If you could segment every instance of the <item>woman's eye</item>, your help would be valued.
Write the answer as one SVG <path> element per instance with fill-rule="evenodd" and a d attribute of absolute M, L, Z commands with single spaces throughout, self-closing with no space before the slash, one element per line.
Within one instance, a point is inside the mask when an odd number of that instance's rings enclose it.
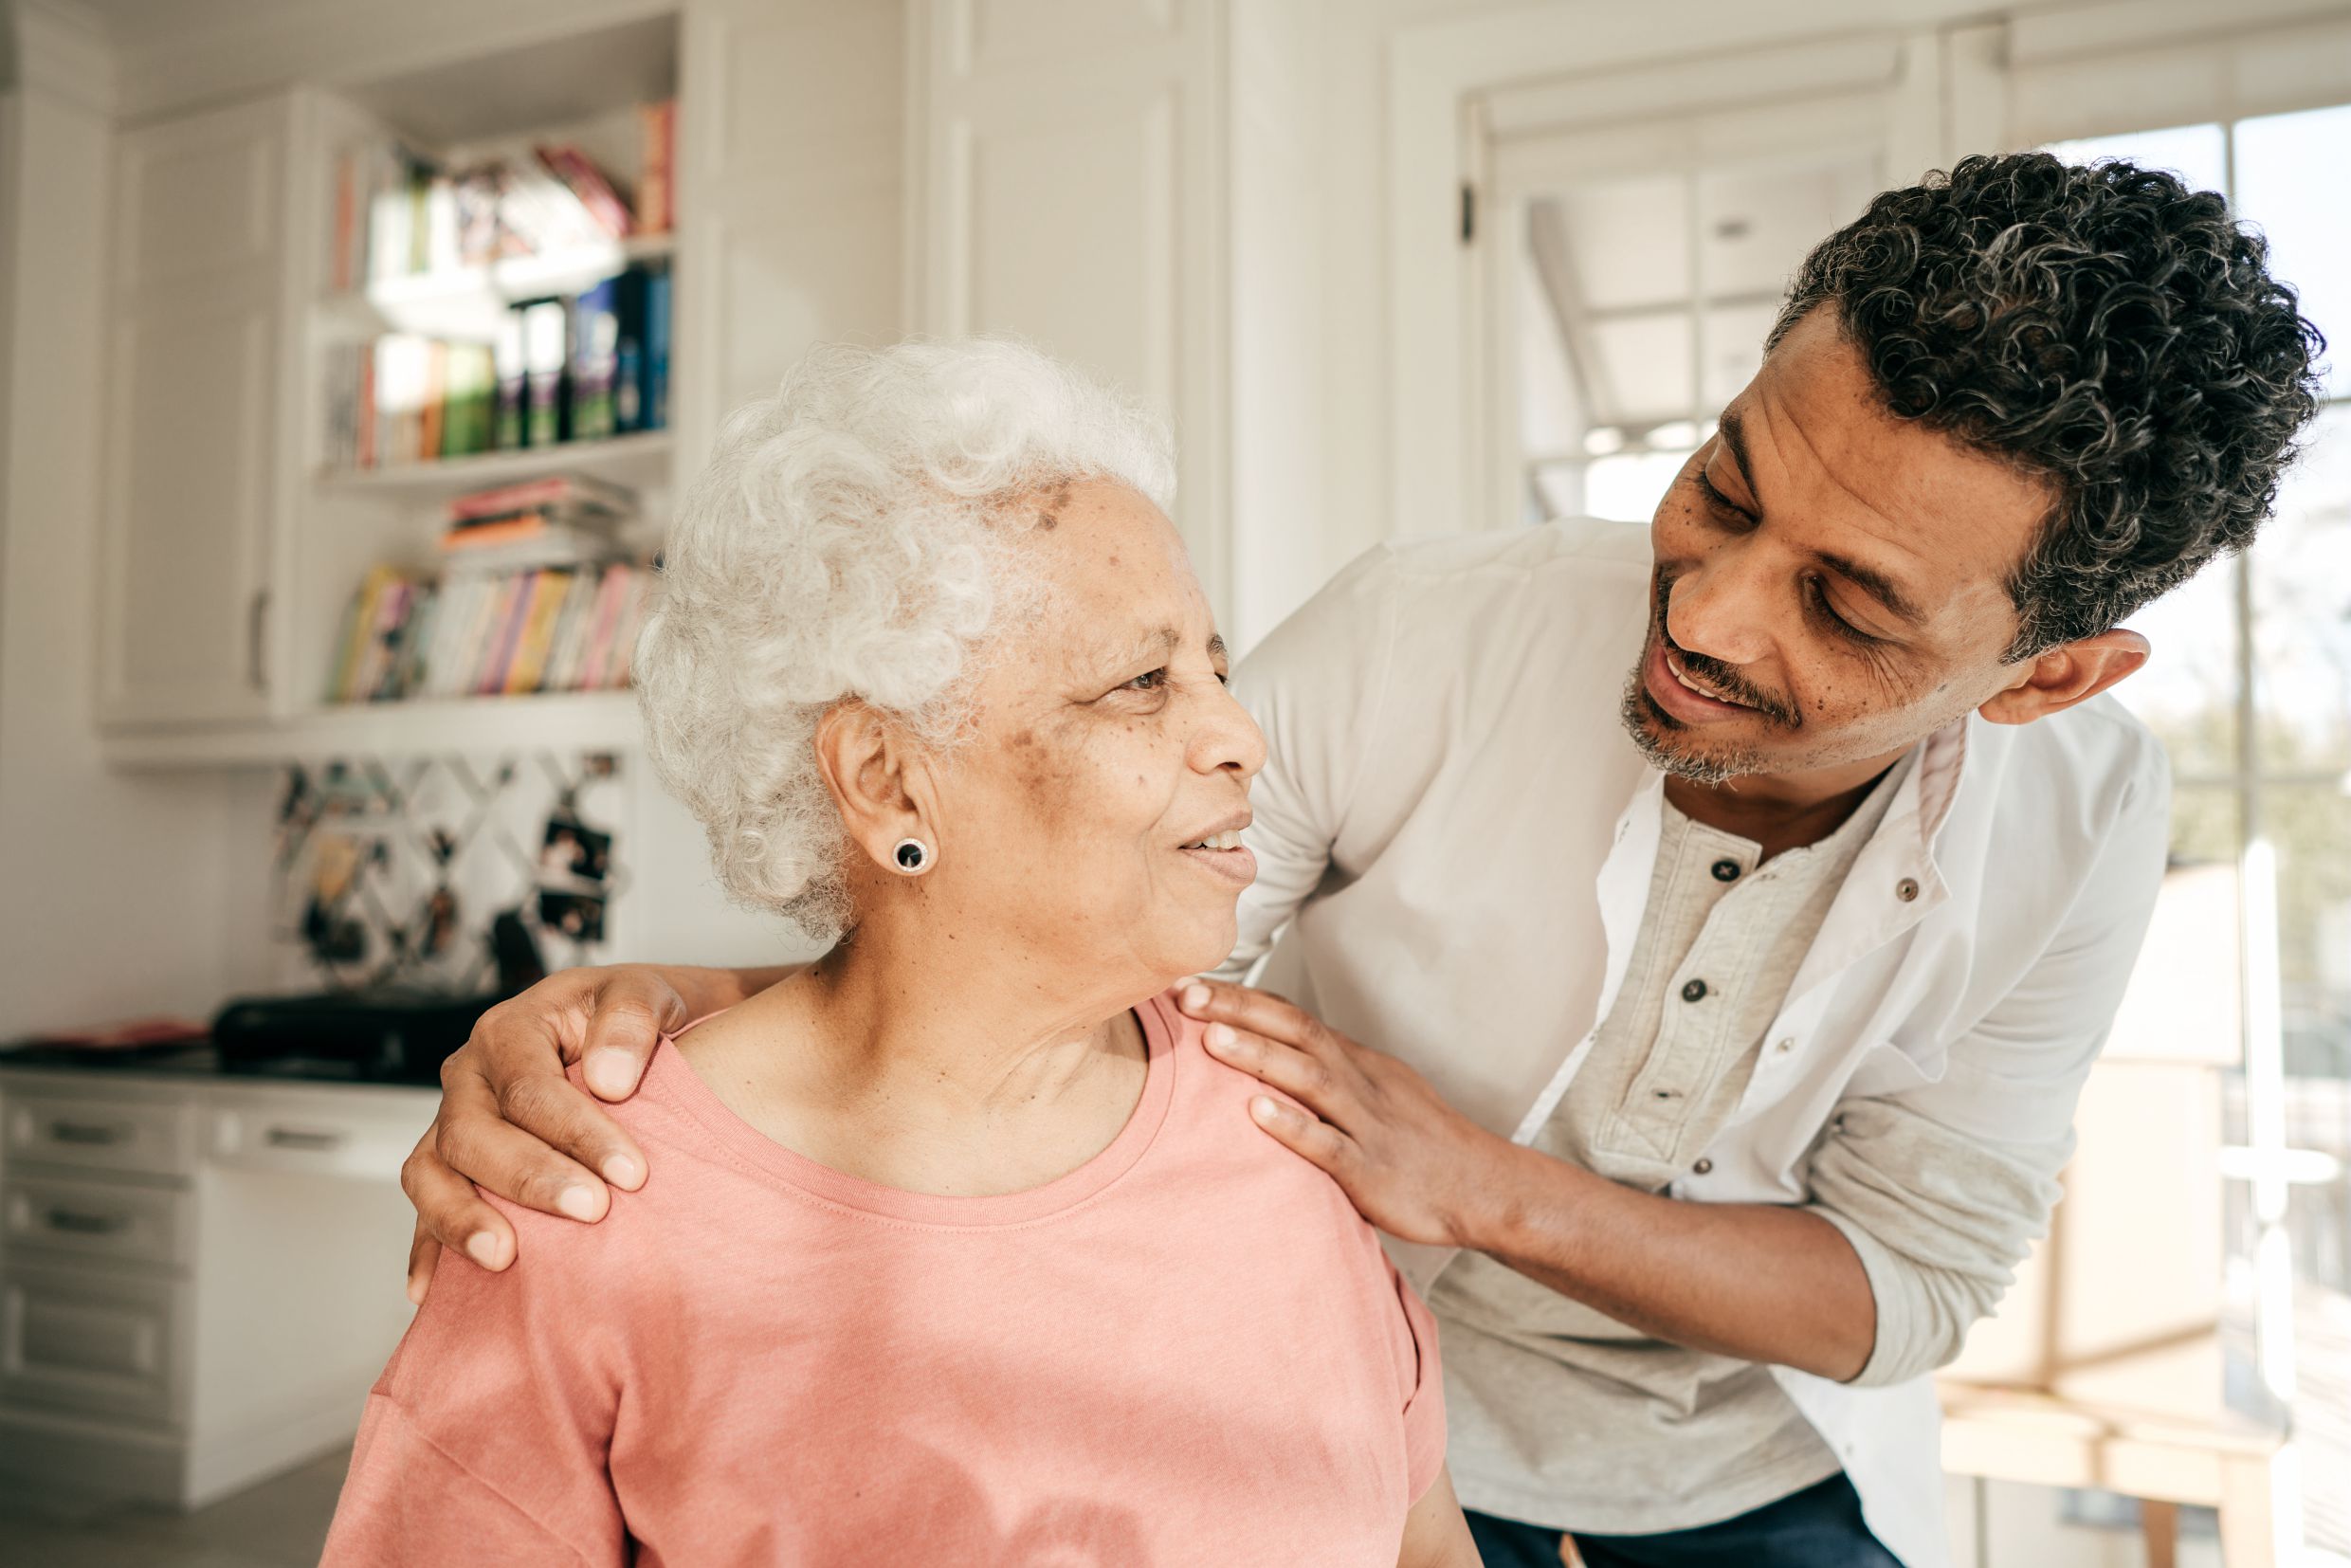
<path fill-rule="evenodd" d="M 1165 684 L 1168 671 L 1161 667 L 1137 677 L 1124 684 L 1121 689 L 1149 692 L 1157 690 Z"/>

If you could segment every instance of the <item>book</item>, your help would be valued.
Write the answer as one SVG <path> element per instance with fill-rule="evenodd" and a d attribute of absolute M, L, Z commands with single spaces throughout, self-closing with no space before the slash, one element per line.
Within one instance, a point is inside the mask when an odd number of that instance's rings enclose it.
<path fill-rule="evenodd" d="M 502 691 L 505 674 L 527 611 L 530 593 L 538 574 L 524 571 L 502 577 L 496 613 L 475 665 L 475 677 L 470 688 L 475 694 L 489 695 Z"/>
<path fill-rule="evenodd" d="M 525 389 L 523 446 L 535 447 L 555 445 L 564 434 L 563 394 L 569 336 L 566 307 L 560 300 L 547 300 L 521 305 Z"/>
<path fill-rule="evenodd" d="M 518 310 L 510 309 L 502 313 L 493 349 L 496 402 L 492 445 L 495 449 L 509 450 L 523 446 L 526 395 L 526 376 L 523 347 L 523 318 Z"/>
<path fill-rule="evenodd" d="M 642 266 L 631 266 L 613 281 L 614 346 L 611 396 L 614 432 L 627 433 L 644 428 L 644 384 L 643 377 L 647 273 Z"/>
<path fill-rule="evenodd" d="M 613 381 L 616 360 L 618 327 L 616 312 L 617 292 L 614 280 L 606 279 L 574 298 L 571 312 L 570 379 L 570 437 L 575 440 L 599 440 L 614 433 Z"/>
<path fill-rule="evenodd" d="M 615 626 L 626 597 L 631 568 L 627 562 L 615 562 L 607 567 L 600 580 L 579 668 L 575 671 L 574 684 L 578 689 L 598 689 L 609 659 Z"/>
<path fill-rule="evenodd" d="M 668 374 L 671 328 L 670 273 L 665 264 L 646 269 L 646 319 L 643 368 L 642 428 L 649 430 L 668 428 Z"/>
<path fill-rule="evenodd" d="M 348 605 L 337 643 L 337 654 L 327 683 L 326 701 L 338 702 L 346 700 L 367 638 L 374 626 L 377 611 L 377 595 L 394 575 L 389 567 L 375 566 L 366 574 Z"/>
<path fill-rule="evenodd" d="M 588 567 L 574 573 L 560 608 L 539 685 L 543 691 L 571 690 L 580 660 L 580 648 L 602 574 L 600 569 Z"/>
<path fill-rule="evenodd" d="M 474 491 L 452 499 L 446 504 L 446 517 L 452 522 L 500 516 L 545 506 L 571 506 L 606 511 L 620 516 L 634 514 L 638 500 L 635 490 L 584 473 L 568 471 Z"/>
<path fill-rule="evenodd" d="M 600 170 L 575 145 L 561 143 L 535 145 L 534 154 L 542 168 L 565 186 L 578 201 L 606 238 L 625 238 L 631 230 L 631 215 L 628 207 Z"/>
<path fill-rule="evenodd" d="M 675 226 L 673 164 L 675 100 L 639 105 L 640 168 L 634 213 L 636 232 L 647 234 L 664 233 Z"/>
<path fill-rule="evenodd" d="M 538 689 L 547 660 L 556 618 L 574 576 L 573 569 L 557 567 L 536 572 L 528 604 L 502 683 L 502 690 L 509 695 L 527 693 Z"/>

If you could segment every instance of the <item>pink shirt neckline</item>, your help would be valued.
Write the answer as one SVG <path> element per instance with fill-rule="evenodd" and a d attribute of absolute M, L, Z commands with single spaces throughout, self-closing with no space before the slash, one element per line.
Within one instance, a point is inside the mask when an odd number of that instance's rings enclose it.
<path fill-rule="evenodd" d="M 845 1211 L 890 1223 L 944 1229 L 992 1229 L 1033 1223 L 1071 1212 L 1107 1190 L 1137 1164 L 1157 1138 L 1172 1102 L 1176 1063 L 1164 995 L 1155 996 L 1133 1010 L 1143 1030 L 1147 1050 L 1146 1082 L 1126 1123 L 1104 1148 L 1079 1167 L 1041 1186 L 1011 1194 L 978 1196 L 923 1194 L 882 1185 L 842 1173 L 782 1145 L 751 1126 L 720 1100 L 676 1048 L 675 1039 L 718 1012 L 705 1014 L 661 1037 L 645 1075 L 645 1085 L 657 1085 L 669 1103 L 691 1117 L 720 1148 L 756 1173 Z"/>

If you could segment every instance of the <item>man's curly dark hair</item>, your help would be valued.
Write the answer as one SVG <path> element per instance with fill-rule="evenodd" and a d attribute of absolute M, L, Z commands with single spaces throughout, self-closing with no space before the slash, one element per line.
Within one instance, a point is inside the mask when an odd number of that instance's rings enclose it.
<path fill-rule="evenodd" d="M 2243 548 L 2270 511 L 2297 433 L 2318 409 L 2320 333 L 2299 314 L 2296 290 L 2269 275 L 2264 237 L 2233 221 L 2219 193 L 2190 191 L 2175 174 L 2117 160 L 2078 167 L 2041 152 L 1966 158 L 1918 185 L 1880 193 L 1858 220 L 1821 242 L 1803 262 L 1766 343 L 1769 348 L 1818 304 L 1832 303 L 1846 337 L 1861 350 L 1887 407 L 2051 483 L 2056 503 L 2008 585 L 2021 619 L 2010 662 L 2107 629 L 2223 553 Z"/>

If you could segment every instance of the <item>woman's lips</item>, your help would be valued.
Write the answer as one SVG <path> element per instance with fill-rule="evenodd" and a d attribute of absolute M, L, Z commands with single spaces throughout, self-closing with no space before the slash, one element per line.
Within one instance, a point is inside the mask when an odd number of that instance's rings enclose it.
<path fill-rule="evenodd" d="M 1757 711 L 1748 705 L 1722 700 L 1692 688 L 1680 676 L 1662 638 L 1657 640 L 1645 671 L 1644 685 L 1652 699 L 1672 717 L 1686 723 L 1702 724 L 1722 721 L 1729 718 L 1751 715 Z"/>
<path fill-rule="evenodd" d="M 1255 880 L 1258 866 L 1253 852 L 1245 847 L 1227 849 L 1212 849 L 1201 848 L 1187 848 L 1177 850 L 1217 876 L 1240 887 L 1246 887 Z"/>

